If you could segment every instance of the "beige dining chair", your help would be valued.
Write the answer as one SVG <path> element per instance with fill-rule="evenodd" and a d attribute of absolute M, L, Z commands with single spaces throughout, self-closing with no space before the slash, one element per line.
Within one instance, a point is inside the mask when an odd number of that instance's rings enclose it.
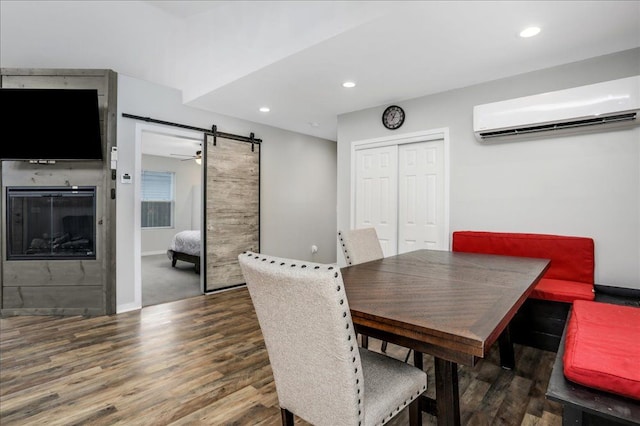
<path fill-rule="evenodd" d="M 426 373 L 417 368 L 382 354 L 371 352 L 355 345 L 355 334 L 340 269 L 334 265 L 326 265 L 274 257 L 248 252 L 239 256 L 239 261 L 261 328 L 273 373 L 283 425 L 293 425 L 294 414 L 313 425 L 376 425 L 385 424 L 405 408 L 409 406 L 410 424 L 421 425 L 419 397 L 426 389 Z"/>
<path fill-rule="evenodd" d="M 354 265 L 380 259 L 384 257 L 382 249 L 375 228 L 370 227 L 343 231 L 338 231 L 338 236 L 347 265 Z M 368 348 L 368 336 L 361 334 L 361 341 L 364 348 Z M 381 348 L 382 352 L 386 352 L 387 346 L 387 342 L 383 341 Z"/>
<path fill-rule="evenodd" d="M 371 227 L 338 232 L 338 236 L 341 244 L 347 265 L 354 265 L 380 259 L 384 257 L 382 248 L 379 241 L 375 228 Z"/>
<path fill-rule="evenodd" d="M 370 227 L 344 231 L 338 231 L 338 236 L 347 265 L 354 265 L 380 259 L 384 257 L 382 249 L 375 228 Z M 362 346 L 368 348 L 368 336 L 361 335 Z M 388 342 L 383 341 L 381 345 L 381 351 L 386 352 Z M 405 362 L 408 362 L 410 356 L 411 350 L 409 350 L 405 358 Z"/>

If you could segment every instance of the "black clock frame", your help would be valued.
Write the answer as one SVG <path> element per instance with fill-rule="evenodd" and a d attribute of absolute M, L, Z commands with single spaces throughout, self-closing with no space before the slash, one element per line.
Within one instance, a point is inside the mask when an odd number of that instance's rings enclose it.
<path fill-rule="evenodd" d="M 403 109 L 399 106 L 395 105 L 391 105 L 385 109 L 382 115 L 382 123 L 384 127 L 390 130 L 395 130 L 401 127 L 405 121 L 406 115 Z M 396 110 L 400 112 L 401 116 L 399 123 L 396 125 L 389 125 L 386 119 L 393 110 Z"/>

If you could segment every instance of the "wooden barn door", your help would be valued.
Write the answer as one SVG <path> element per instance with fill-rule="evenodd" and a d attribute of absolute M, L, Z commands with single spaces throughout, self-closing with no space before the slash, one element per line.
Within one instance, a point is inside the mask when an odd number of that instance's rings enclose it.
<path fill-rule="evenodd" d="M 259 225 L 260 173 L 260 144 L 233 140 L 206 134 L 206 148 L 204 152 L 205 179 L 204 227 L 205 231 L 204 238 L 204 284 L 205 292 L 234 286 L 245 283 L 237 259 L 238 255 L 247 250 L 259 252 L 260 248 Z"/>

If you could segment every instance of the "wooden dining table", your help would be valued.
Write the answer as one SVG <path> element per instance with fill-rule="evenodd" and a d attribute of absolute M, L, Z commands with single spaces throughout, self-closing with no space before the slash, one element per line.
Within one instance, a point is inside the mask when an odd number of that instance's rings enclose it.
<path fill-rule="evenodd" d="M 513 367 L 513 348 L 509 339 L 508 324 L 548 267 L 550 260 L 429 250 L 419 250 L 360 264 L 344 267 L 341 271 L 354 325 L 358 333 L 409 348 L 414 351 L 414 366 L 423 368 L 423 353 L 434 356 L 436 392 L 436 401 L 423 397 L 421 409 L 437 416 L 438 425 L 460 425 L 460 415 L 457 364 L 473 366 L 480 358 L 484 358 L 493 344 L 499 340 L 502 363 L 508 367 Z"/>

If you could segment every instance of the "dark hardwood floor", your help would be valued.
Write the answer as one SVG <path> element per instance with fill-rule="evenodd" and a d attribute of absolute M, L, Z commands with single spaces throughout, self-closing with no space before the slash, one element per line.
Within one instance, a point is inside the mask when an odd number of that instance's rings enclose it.
<path fill-rule="evenodd" d="M 115 424 L 138 425 L 191 424 L 227 425 L 280 425 L 280 413 L 268 358 L 248 292 L 242 288 L 218 294 L 148 307 L 136 312 L 93 318 L 71 317 L 13 317 L 0 319 L 0 424 L 5 425 L 110 425 Z M 497 350 L 492 350 L 489 357 L 473 368 L 459 368 L 462 423 L 466 425 L 561 425 L 561 405 L 546 400 L 544 395 L 555 354 L 516 345 L 516 368 L 510 372 L 499 367 Z M 424 358 L 429 377 L 429 394 L 433 397 L 433 361 L 429 356 Z M 389 344 L 388 354 L 404 359 L 406 349 Z M 408 413 L 402 413 L 389 424 L 408 425 Z M 424 425 L 435 425 L 435 418 L 424 413 Z M 380 350 L 380 342 L 370 338 L 369 347 Z M 305 423 L 296 418 L 296 425 Z"/>

